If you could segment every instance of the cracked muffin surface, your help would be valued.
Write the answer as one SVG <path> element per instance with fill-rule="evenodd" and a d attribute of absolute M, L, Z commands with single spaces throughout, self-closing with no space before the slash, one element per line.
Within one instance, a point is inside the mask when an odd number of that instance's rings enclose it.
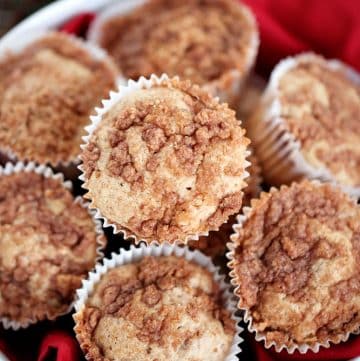
<path fill-rule="evenodd" d="M 226 251 L 226 245 L 230 240 L 230 236 L 233 232 L 232 226 L 236 221 L 236 215 L 234 215 L 229 217 L 228 221 L 222 225 L 218 231 L 211 231 L 208 236 L 202 236 L 197 240 L 189 241 L 188 245 L 192 249 L 196 249 L 200 251 L 215 260 L 224 255 Z M 246 178 L 247 185 L 244 189 L 244 195 L 242 204 L 242 208 L 245 206 L 249 206 L 252 199 L 259 196 L 261 188 L 261 170 L 253 150 L 251 154 L 248 158 L 251 164 L 247 169 L 250 177 Z"/>
<path fill-rule="evenodd" d="M 120 99 L 107 110 L 91 135 L 81 155 L 85 182 L 84 186 L 89 192 L 84 196 L 91 200 L 91 206 L 97 208 L 108 221 L 138 239 L 164 241 L 184 240 L 189 236 L 216 229 L 231 215 L 239 210 L 242 202 L 246 161 L 246 148 L 249 143 L 233 111 L 225 104 L 220 104 L 197 86 L 173 79 L 164 81 L 159 85 L 153 84 L 152 88 L 134 90 Z"/>
<path fill-rule="evenodd" d="M 356 82 L 341 66 L 335 69 L 324 58 L 314 55 L 300 56 L 294 60 L 298 63 L 279 78 L 278 99 L 281 105 L 281 112 L 280 116 L 285 122 L 286 127 L 301 145 L 300 150 L 306 161 L 315 168 L 325 168 L 335 179 L 338 183 L 347 186 L 360 186 L 360 74 Z"/>
<path fill-rule="evenodd" d="M 87 209 L 75 202 L 71 193 L 62 184 L 59 180 L 47 178 L 34 172 L 22 172 L 9 175 L 0 175 L 0 318 L 5 318 L 23 325 L 45 319 L 53 319 L 67 311 L 74 298 L 76 289 L 81 286 L 81 281 L 94 266 L 97 255 L 98 240 L 94 222 Z"/>
<path fill-rule="evenodd" d="M 256 24 L 249 10 L 239 3 L 231 0 L 194 0 L 182 1 L 152 0 L 125 15 L 113 15 L 104 21 L 100 29 L 99 44 L 106 49 L 115 59 L 121 71 L 127 78 L 138 79 L 141 75 L 148 76 L 153 73 L 159 75 L 165 73 L 171 76 L 178 76 L 210 89 L 214 83 L 221 90 L 233 88 L 233 72 L 241 78 L 246 76 L 254 60 L 257 46 L 257 29 Z"/>
<path fill-rule="evenodd" d="M 139 262 L 120 266 L 108 270 L 95 285 L 84 306 L 74 317 L 76 322 L 75 331 L 80 344 L 88 359 L 95 361 L 103 360 L 128 359 L 139 361 L 147 361 L 151 360 L 164 361 L 190 360 L 195 361 L 223 361 L 228 354 L 235 334 L 235 324 L 230 314 L 224 307 L 221 293 L 210 272 L 198 265 L 184 259 L 172 256 L 150 257 L 143 257 Z"/>
<path fill-rule="evenodd" d="M 239 307 L 247 310 L 252 320 L 252 327 L 265 337 L 266 343 L 289 347 L 304 344 L 313 346 L 317 343 L 325 344 L 328 340 L 338 344 L 348 333 L 358 331 L 360 324 L 360 207 L 342 192 L 328 184 L 313 183 L 305 181 L 298 184 L 294 183 L 289 187 L 284 186 L 279 190 L 272 189 L 269 193 L 263 193 L 260 199 L 252 202 L 252 209 L 233 237 L 234 258 L 230 265 L 233 269 L 232 275 L 238 287 L 236 292 L 240 298 Z"/>
<path fill-rule="evenodd" d="M 54 166 L 61 162 L 75 161 L 80 151 L 81 136 L 85 135 L 84 127 L 88 122 L 89 115 L 93 112 L 94 107 L 100 105 L 100 101 L 108 95 L 109 91 L 115 87 L 117 72 L 115 65 L 106 58 L 97 59 L 85 48 L 83 44 L 67 35 L 58 33 L 50 33 L 35 41 L 18 53 L 11 53 L 4 57 L 0 61 L 0 150 L 8 153 L 22 160 L 29 160 L 41 163 L 49 163 Z"/>

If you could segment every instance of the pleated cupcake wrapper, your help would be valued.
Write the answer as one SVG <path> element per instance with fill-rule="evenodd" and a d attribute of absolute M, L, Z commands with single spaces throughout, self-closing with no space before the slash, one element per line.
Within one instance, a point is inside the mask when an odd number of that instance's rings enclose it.
<path fill-rule="evenodd" d="M 142 89 L 149 89 L 155 85 L 159 85 L 171 79 L 178 80 L 178 77 L 169 78 L 166 74 L 163 74 L 159 77 L 153 74 L 148 78 L 140 77 L 138 81 L 129 80 L 126 86 L 120 85 L 117 92 L 110 91 L 110 98 L 102 101 L 103 107 L 101 108 L 95 108 L 97 114 L 93 116 L 90 116 L 91 124 L 85 127 L 88 134 L 82 138 L 85 143 L 80 146 L 83 150 L 88 146 L 91 136 L 101 122 L 104 115 L 106 113 L 123 98 L 135 91 Z M 159 244 L 158 240 L 154 239 L 150 241 L 137 237 L 136 235 L 125 227 L 113 222 L 103 215 L 100 209 L 95 206 L 92 200 L 89 207 L 95 209 L 95 218 L 103 220 L 103 227 L 112 227 L 114 235 L 115 234 L 121 233 L 125 239 L 132 239 L 135 244 L 142 242 L 149 244 Z M 179 241 L 186 244 L 190 241 L 198 241 L 200 236 L 208 236 L 209 232 L 199 232 L 195 234 L 191 234 Z M 79 179 L 84 182 L 82 188 L 88 191 L 83 165 L 82 164 L 78 167 L 81 172 Z M 243 191 L 247 185 L 246 179 L 250 174 L 245 170 L 242 180 L 244 184 Z M 250 162 L 246 160 L 250 154 L 250 152 L 246 150 L 244 166 L 246 168 L 250 166 Z"/>
<path fill-rule="evenodd" d="M 260 41 L 257 23 L 253 14 L 247 6 L 241 3 L 240 5 L 244 16 L 252 27 L 254 31 L 249 48 L 247 51 L 245 62 L 242 72 L 237 69 L 230 70 L 223 78 L 207 83 L 202 87 L 213 95 L 218 96 L 221 101 L 227 102 L 232 105 L 234 105 L 238 98 L 240 92 L 247 77 L 254 65 L 257 55 Z M 98 15 L 90 26 L 88 33 L 88 40 L 93 43 L 99 46 L 103 35 L 103 25 L 111 19 L 130 13 L 142 5 L 146 3 L 146 0 L 125 0 L 114 4 L 107 7 Z M 127 78 L 123 75 L 120 80 L 123 81 Z"/>
<path fill-rule="evenodd" d="M 56 173 L 49 167 L 45 165 L 38 165 L 33 162 L 26 163 L 18 162 L 16 164 L 8 163 L 3 167 L 0 166 L 0 177 L 18 173 L 34 173 L 42 175 L 46 178 L 50 178 L 59 181 L 65 189 L 72 191 L 72 185 L 71 181 L 65 181 L 63 173 Z M 96 251 L 97 255 L 95 263 L 100 261 L 104 256 L 103 250 L 106 245 L 106 241 L 101 222 L 95 218 L 95 213 L 89 207 L 89 203 L 85 201 L 80 195 L 74 199 L 74 202 L 80 204 L 85 209 L 86 209 L 93 220 L 97 237 L 97 247 Z M 25 328 L 35 323 L 40 321 L 35 318 L 31 319 L 24 323 L 17 322 L 6 317 L 0 318 L 0 324 L 6 329 L 10 329 L 17 330 L 21 328 Z M 46 318 L 51 320 L 68 313 L 73 309 L 74 301 L 66 311 L 54 317 L 47 316 Z"/>
<path fill-rule="evenodd" d="M 238 307 L 243 313 L 243 319 L 247 326 L 248 331 L 255 334 L 255 340 L 259 342 L 264 342 L 265 349 L 269 349 L 274 346 L 275 352 L 280 352 L 284 350 L 291 354 L 297 351 L 303 354 L 311 351 L 315 353 L 319 352 L 320 347 L 329 348 L 332 344 L 336 344 L 347 341 L 351 334 L 360 334 L 360 328 L 359 330 L 347 333 L 338 337 L 337 341 L 332 341 L 328 340 L 323 343 L 315 343 L 314 345 L 302 344 L 298 344 L 288 347 L 283 344 L 277 344 L 273 341 L 269 342 L 266 338 L 266 333 L 258 330 L 256 328 L 253 324 L 253 319 L 250 310 L 247 308 L 240 306 L 241 300 L 241 296 L 237 293 L 240 286 L 240 282 L 237 276 L 234 268 L 236 263 L 235 256 L 235 249 L 238 235 L 244 224 L 251 215 L 257 204 L 252 204 L 253 207 L 244 207 L 241 214 L 236 217 L 236 222 L 232 227 L 234 232 L 230 237 L 230 241 L 227 245 L 228 251 L 226 255 L 229 261 L 227 264 L 230 270 L 229 274 L 233 288 L 234 286 L 234 294 L 238 300 Z M 277 188 L 272 187 L 268 192 L 271 193 L 278 192 Z M 317 180 L 312 180 L 311 183 L 318 185 L 322 183 Z M 261 199 L 269 193 L 263 192 L 262 192 L 259 199 Z M 285 185 L 282 185 L 280 189 L 289 188 Z M 339 186 L 333 185 L 335 187 L 340 189 Z"/>
<path fill-rule="evenodd" d="M 277 65 L 272 74 L 268 85 L 258 110 L 254 116 L 247 123 L 250 138 L 252 139 L 263 168 L 265 177 L 270 183 L 279 185 L 285 183 L 289 183 L 294 180 L 297 180 L 303 177 L 339 184 L 342 190 L 347 193 L 356 198 L 360 197 L 360 187 L 355 187 L 338 183 L 333 174 L 326 167 L 317 168 L 310 164 L 304 157 L 301 150 L 301 145 L 294 135 L 287 130 L 285 120 L 281 118 L 282 108 L 281 104 L 278 98 L 278 92 L 279 82 L 282 76 L 300 63 L 307 60 L 319 62 L 318 58 L 310 53 L 305 53 L 296 57 L 290 57 L 283 60 Z M 345 73 L 348 78 L 357 84 L 360 84 L 360 75 L 354 70 L 337 60 L 329 60 L 326 64 L 330 69 L 341 70 Z"/>
<path fill-rule="evenodd" d="M 116 66 L 108 55 L 105 50 L 91 43 L 82 41 L 82 40 L 72 35 L 66 34 L 69 39 L 74 43 L 74 45 L 89 53 L 95 60 L 103 62 L 110 68 L 113 68 L 115 81 L 118 85 L 124 81 L 120 76 L 116 76 L 117 70 Z M 11 48 L 9 47 L 4 48 L 2 53 L 0 54 L 0 58 L 5 57 L 9 54 L 18 54 L 34 42 L 38 41 L 45 37 L 54 33 L 55 32 L 44 29 L 38 29 L 37 31 L 29 32 L 25 37 L 23 33 L 20 38 L 11 44 Z M 54 163 L 48 158 L 41 162 L 36 162 L 37 164 L 41 164 L 45 163 L 53 168 L 57 172 L 62 172 L 68 179 L 75 180 L 78 176 L 78 165 L 80 164 L 80 160 L 77 155 L 74 159 L 65 161 L 60 160 Z M 6 148 L 0 145 L 0 159 L 4 164 L 6 161 L 13 162 L 22 161 L 26 162 L 31 160 L 26 158 L 19 156 L 10 148 Z"/>
<path fill-rule="evenodd" d="M 241 352 L 240 344 L 244 340 L 239 336 L 243 330 L 239 325 L 241 318 L 237 310 L 236 299 L 232 293 L 230 285 L 225 280 L 225 276 L 220 274 L 219 268 L 214 265 L 210 258 L 198 251 L 192 251 L 187 247 L 181 247 L 177 245 L 166 243 L 159 246 L 153 244 L 149 246 L 142 244 L 138 246 L 130 246 L 129 250 L 120 249 L 119 253 L 112 253 L 110 258 L 105 258 L 103 262 L 97 264 L 94 271 L 90 272 L 87 279 L 82 282 L 82 287 L 77 292 L 77 300 L 74 305 L 76 313 L 74 313 L 73 317 L 76 323 L 86 305 L 87 300 L 91 295 L 96 285 L 105 274 L 112 269 L 124 265 L 138 262 L 143 258 L 147 256 L 159 257 L 164 256 L 175 256 L 195 263 L 199 265 L 210 272 L 213 276 L 214 281 L 218 284 L 222 294 L 222 299 L 225 309 L 228 310 L 236 324 L 234 338 L 228 355 L 224 361 L 234 361 L 239 359 L 235 356 Z M 77 331 L 77 326 L 74 327 L 78 340 L 81 346 L 81 340 Z"/>

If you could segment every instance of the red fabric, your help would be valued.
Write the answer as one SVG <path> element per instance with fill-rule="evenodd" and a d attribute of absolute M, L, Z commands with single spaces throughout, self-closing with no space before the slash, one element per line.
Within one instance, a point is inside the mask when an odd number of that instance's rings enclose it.
<path fill-rule="evenodd" d="M 11 361 L 15 361 L 15 359 L 9 350 L 7 345 L 4 341 L 0 339 L 0 352 L 4 355 Z"/>
<path fill-rule="evenodd" d="M 95 14 L 91 13 L 83 13 L 78 15 L 71 19 L 60 28 L 61 31 L 67 32 L 67 33 L 76 35 L 81 37 L 85 37 L 88 27 L 95 17 Z"/>
<path fill-rule="evenodd" d="M 63 331 L 52 331 L 46 335 L 41 343 L 39 353 L 38 361 L 46 361 L 46 358 L 50 356 L 51 351 L 56 351 L 56 361 L 76 361 L 80 359 L 80 353 L 78 344 L 75 338 L 71 336 L 67 333 Z"/>
<path fill-rule="evenodd" d="M 261 41 L 257 70 L 263 74 L 269 74 L 272 68 L 281 58 L 302 51 L 311 49 L 328 57 L 333 57 L 341 59 L 360 70 L 360 13 L 358 0 L 242 0 L 251 7 L 255 14 L 260 27 Z M 259 361 L 298 361 L 302 360 L 315 361 L 341 361 L 360 356 L 360 337 L 354 337 L 346 343 L 334 346 L 329 349 L 323 349 L 317 354 L 310 352 L 305 355 L 298 354 L 290 355 L 285 352 L 278 354 L 272 350 L 265 350 L 262 343 L 258 343 L 253 340 L 253 351 Z M 43 332 L 34 336 L 38 338 L 36 345 L 40 342 L 37 361 L 46 361 L 47 357 L 55 350 L 56 361 L 79 361 L 81 357 L 77 343 L 74 337 L 63 331 L 50 331 L 45 330 L 45 337 Z M 84 37 L 87 29 L 94 17 L 92 13 L 84 13 L 75 17 L 61 27 L 62 31 Z M 0 334 L 0 350 L 8 356 L 11 361 L 24 361 L 23 357 L 14 357 L 16 349 L 13 341 L 11 351 Z M 66 328 L 71 330 L 72 324 Z M 18 336 L 11 335 L 14 340 Z"/>
<path fill-rule="evenodd" d="M 243 0 L 255 13 L 260 28 L 261 40 L 258 65 L 258 71 L 268 74 L 272 68 L 281 58 L 302 51 L 311 49 L 328 57 L 340 58 L 360 71 L 360 9 L 358 0 Z"/>

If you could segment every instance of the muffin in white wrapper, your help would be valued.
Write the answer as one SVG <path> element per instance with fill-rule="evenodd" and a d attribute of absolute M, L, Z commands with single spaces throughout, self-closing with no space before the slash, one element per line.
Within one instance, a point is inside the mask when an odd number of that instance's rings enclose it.
<path fill-rule="evenodd" d="M 70 181 L 64 181 L 64 176 L 60 173 L 55 173 L 47 166 L 19 162 L 15 164 L 7 163 L 5 167 L 0 167 L 1 200 L 0 223 L 0 322 L 4 328 L 17 330 L 46 319 L 53 319 L 71 311 L 75 297 L 75 292 L 82 279 L 102 257 L 106 242 L 100 221 L 95 218 L 87 203 L 80 197 L 74 197 L 71 193 L 72 185 Z M 75 212 L 75 217 L 71 219 L 68 215 L 74 216 Z"/>
<path fill-rule="evenodd" d="M 247 131 L 262 165 L 264 178 L 269 184 L 277 186 L 304 178 L 317 179 L 338 184 L 349 194 L 356 197 L 360 196 L 360 94 L 360 77 L 357 72 L 338 60 L 327 60 L 315 54 L 305 53 L 281 61 L 272 72 L 270 80 L 257 111 L 246 124 Z"/>
<path fill-rule="evenodd" d="M 242 329 L 238 326 L 240 319 L 236 314 L 236 303 L 229 287 L 209 258 L 197 251 L 191 251 L 186 247 L 182 247 L 165 243 L 159 246 L 153 245 L 130 246 L 130 250 L 122 250 L 117 254 L 113 253 L 110 259 L 104 259 L 103 263 L 97 265 L 95 269 L 83 283 L 82 288 L 77 291 L 78 300 L 75 304 L 75 333 L 86 358 L 95 361 L 100 360 L 99 346 L 98 342 L 102 343 L 102 356 L 106 359 L 130 357 L 135 351 L 139 360 L 154 357 L 160 360 L 185 360 L 192 357 L 201 357 L 206 352 L 204 360 L 237 360 L 236 356 L 241 350 L 239 345 L 242 341 L 240 334 Z M 225 336 L 226 326 L 219 319 L 227 320 L 231 325 L 231 333 Z M 209 311 L 205 303 L 214 306 L 215 301 L 217 311 Z M 205 322 L 208 327 L 204 330 Z M 207 346 L 206 342 L 213 341 Z"/>
<path fill-rule="evenodd" d="M 238 308 L 244 312 L 244 319 L 250 332 L 255 333 L 255 340 L 263 342 L 266 348 L 274 347 L 277 352 L 284 350 L 292 354 L 296 350 L 303 354 L 309 351 L 318 352 L 320 347 L 328 348 L 333 344 L 347 341 L 350 335 L 359 333 L 360 320 L 359 316 L 360 297 L 356 287 L 359 282 L 359 266 L 355 259 L 359 253 L 359 245 L 357 239 L 360 233 L 360 210 L 357 204 L 345 193 L 331 184 L 305 180 L 279 189 L 273 188 L 267 193 L 263 192 L 259 199 L 254 199 L 251 203 L 251 207 L 245 207 L 233 227 L 234 232 L 228 245 L 228 254 L 231 282 L 235 288 L 234 292 L 238 299 Z"/>
<path fill-rule="evenodd" d="M 236 105 L 243 85 L 255 62 L 259 45 L 259 33 L 255 17 L 250 9 L 242 3 L 229 0 L 209 1 L 190 0 L 186 2 L 180 1 L 150 0 L 150 1 L 137 0 L 129 2 L 119 2 L 104 9 L 90 26 L 88 37 L 90 41 L 106 49 L 115 59 L 124 78 L 137 79 L 141 76 L 149 76 L 153 73 L 159 76 L 163 73 L 191 80 L 222 100 L 229 103 L 231 107 Z"/>
<path fill-rule="evenodd" d="M 95 106 L 99 105 L 101 100 L 111 90 L 116 88 L 118 77 L 117 68 L 105 51 L 76 37 L 63 33 L 38 30 L 21 36 L 19 40 L 3 46 L 0 55 L 0 90 L 1 110 L 0 121 L 2 125 L 0 132 L 0 161 L 4 164 L 8 161 L 32 161 L 38 164 L 47 164 L 57 171 L 63 172 L 67 178 L 73 180 L 78 177 L 77 166 L 79 162 L 78 156 L 84 127 Z"/>
<path fill-rule="evenodd" d="M 81 163 L 83 188 L 89 191 L 83 196 L 91 201 L 91 207 L 97 210 L 97 217 L 103 219 L 105 227 L 111 226 L 115 233 L 123 232 L 125 238 L 133 238 L 135 242 L 169 242 L 195 240 L 202 235 L 207 235 L 210 230 L 217 230 L 233 214 L 237 213 L 241 207 L 249 163 L 246 158 L 249 154 L 247 147 L 249 142 L 234 112 L 225 103 L 221 104 L 199 87 L 188 81 L 181 81 L 177 78 L 169 79 L 165 74 L 159 78 L 153 75 L 148 79 L 142 77 L 136 82 L 130 80 L 127 86 L 119 86 L 119 92 L 110 92 L 110 100 L 103 100 L 103 108 L 97 108 L 97 115 L 91 117 L 91 123 L 86 129 L 88 133 L 82 146 Z"/>

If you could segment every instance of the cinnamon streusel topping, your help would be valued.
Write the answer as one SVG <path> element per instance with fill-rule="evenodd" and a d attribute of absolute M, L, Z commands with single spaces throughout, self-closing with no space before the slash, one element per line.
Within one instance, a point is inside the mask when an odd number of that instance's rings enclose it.
<path fill-rule="evenodd" d="M 26 159 L 42 163 L 48 162 L 55 166 L 59 162 L 74 161 L 79 153 L 81 138 L 84 134 L 83 128 L 88 122 L 89 115 L 93 112 L 94 107 L 100 105 L 100 101 L 107 96 L 110 90 L 115 87 L 115 83 L 117 72 L 114 65 L 108 60 L 97 60 L 79 44 L 65 34 L 55 33 L 50 33 L 32 44 L 18 54 L 12 54 L 0 60 L 0 150 L 9 151 L 20 159 Z"/>
<path fill-rule="evenodd" d="M 57 180 L 49 179 L 33 172 L 22 172 L 0 177 L 0 318 L 5 318 L 23 324 L 48 318 L 52 319 L 65 312 L 69 307 L 74 298 L 75 290 L 81 285 L 81 281 L 87 273 L 95 265 L 97 242 L 97 236 L 92 218 L 80 204 L 74 202 L 72 194 Z"/>
<path fill-rule="evenodd" d="M 108 271 L 95 286 L 83 309 L 75 315 L 76 325 L 75 330 L 81 346 L 88 359 L 99 361 L 134 359 L 141 361 L 155 360 L 160 361 L 197 361 L 204 360 L 211 361 L 224 360 L 228 353 L 234 336 L 235 326 L 230 314 L 223 306 L 219 289 L 209 272 L 201 267 L 182 258 L 169 257 L 145 257 L 137 263 L 120 266 Z"/>
<path fill-rule="evenodd" d="M 233 216 L 229 217 L 228 221 L 222 225 L 218 231 L 211 231 L 208 236 L 201 236 L 198 241 L 194 240 L 189 242 L 188 244 L 190 248 L 199 250 L 208 256 L 214 258 L 225 255 L 226 245 L 230 240 L 230 236 L 233 232 L 232 225 L 237 222 L 234 214 Z M 242 207 L 246 206 L 250 206 L 250 201 L 255 198 L 260 194 L 261 170 L 254 152 L 247 158 L 251 164 L 247 169 L 249 173 L 249 176 L 246 180 L 248 184 L 244 190 L 244 194 Z"/>
<path fill-rule="evenodd" d="M 179 75 L 181 78 L 188 79 L 199 85 L 204 85 L 222 78 L 226 79 L 232 71 L 238 71 L 242 74 L 248 71 L 250 51 L 254 41 L 254 34 L 257 30 L 255 23 L 251 20 L 241 4 L 231 0 L 184 0 L 153 0 L 125 16 L 114 16 L 108 19 L 103 25 L 100 44 L 113 55 L 124 75 L 132 79 L 137 79 L 142 75 L 148 76 L 153 73 L 159 75 L 164 72 L 171 76 Z"/>
<path fill-rule="evenodd" d="M 216 229 L 231 215 L 240 209 L 243 195 L 246 148 L 249 142 L 244 136 L 244 132 L 232 111 L 224 104 L 220 104 L 196 86 L 173 79 L 165 81 L 148 89 L 135 90 L 123 98 L 108 110 L 92 135 L 82 155 L 85 178 L 85 186 L 90 192 L 85 196 L 92 200 L 92 206 L 99 208 L 102 214 L 112 223 L 134 235 L 139 239 L 165 241 L 184 240 L 187 236 Z"/>
<path fill-rule="evenodd" d="M 300 141 L 302 154 L 311 165 L 317 168 L 326 167 L 340 184 L 352 186 L 360 186 L 360 83 L 350 80 L 344 69 L 335 70 L 330 68 L 325 59 L 318 56 L 312 55 L 298 58 L 298 64 L 285 73 L 281 78 L 279 84 L 279 99 L 281 103 L 281 118 L 284 119 L 290 132 Z"/>
<path fill-rule="evenodd" d="M 235 248 L 232 265 L 236 282 L 239 286 L 237 293 L 240 297 L 239 306 L 248 310 L 253 320 L 252 327 L 265 336 L 267 345 L 273 342 L 279 346 L 293 347 L 295 345 L 306 344 L 312 346 L 318 343 L 324 344 L 327 340 L 337 343 L 349 332 L 358 331 L 360 323 L 360 208 L 343 193 L 329 185 L 307 182 L 295 183 L 290 187 L 282 187 L 280 191 L 273 189 L 258 200 L 252 202 L 252 210 L 233 240 Z"/>

